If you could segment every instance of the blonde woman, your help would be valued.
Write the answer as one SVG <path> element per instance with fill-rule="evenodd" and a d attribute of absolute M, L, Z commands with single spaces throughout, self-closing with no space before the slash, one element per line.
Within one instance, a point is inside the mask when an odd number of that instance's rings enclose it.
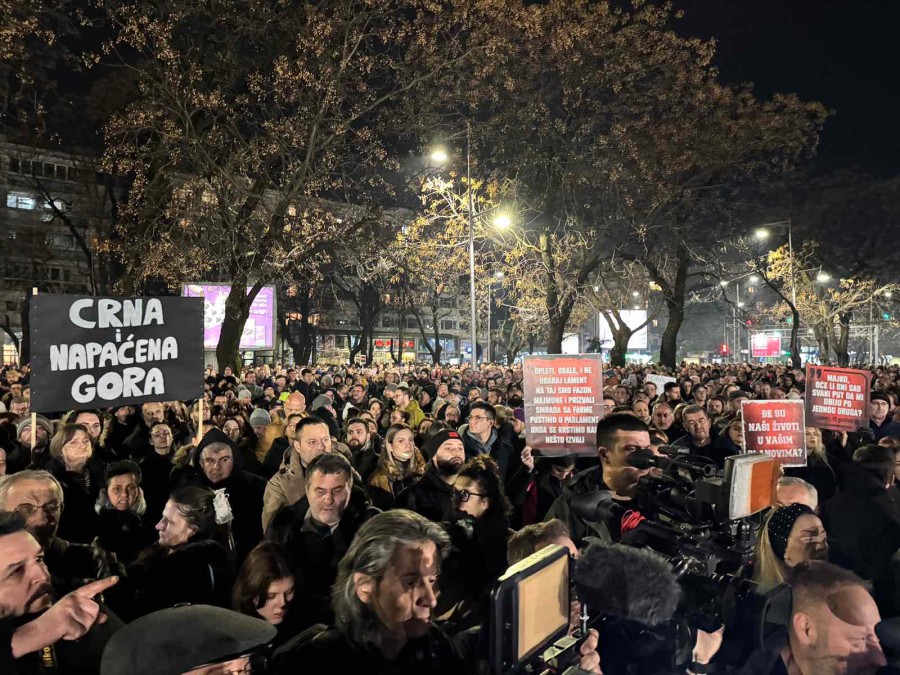
<path fill-rule="evenodd" d="M 754 569 L 753 580 L 758 583 L 784 583 L 787 575 L 787 570 L 802 562 L 813 560 L 828 560 L 828 545 L 826 532 L 822 522 L 809 507 L 803 504 L 796 503 L 773 509 L 765 519 L 758 539 L 754 561 Z"/>
<path fill-rule="evenodd" d="M 402 490 L 418 481 L 424 473 L 426 463 L 424 457 L 415 445 L 413 430 L 407 424 L 394 424 L 389 427 L 385 439 L 385 445 L 380 455 L 378 465 L 367 481 L 368 491 L 372 499 L 373 505 L 383 510 L 393 509 L 397 497 Z"/>
<path fill-rule="evenodd" d="M 838 481 L 836 473 L 826 452 L 821 430 L 815 427 L 806 426 L 807 466 L 803 467 L 793 467 L 785 468 L 784 472 L 786 476 L 801 478 L 814 486 L 819 493 L 820 503 L 831 499 L 837 491 Z"/>

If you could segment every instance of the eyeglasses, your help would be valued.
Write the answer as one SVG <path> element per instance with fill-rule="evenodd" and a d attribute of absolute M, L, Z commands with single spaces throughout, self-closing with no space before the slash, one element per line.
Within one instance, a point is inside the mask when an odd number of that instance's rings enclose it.
<path fill-rule="evenodd" d="M 56 501 L 52 501 L 42 505 L 26 504 L 22 504 L 14 508 L 14 511 L 26 520 L 36 515 L 38 510 L 42 510 L 48 516 L 55 517 L 59 515 L 63 509 L 63 503 Z"/>
<path fill-rule="evenodd" d="M 487 497 L 487 495 L 479 493 L 472 492 L 468 490 L 454 490 L 454 497 L 461 502 L 468 502 L 472 496 L 475 496 L 483 498 Z"/>
<path fill-rule="evenodd" d="M 468 419 L 471 421 L 476 420 L 482 421 L 483 420 L 489 420 L 490 418 L 486 416 L 476 416 L 470 415 Z"/>

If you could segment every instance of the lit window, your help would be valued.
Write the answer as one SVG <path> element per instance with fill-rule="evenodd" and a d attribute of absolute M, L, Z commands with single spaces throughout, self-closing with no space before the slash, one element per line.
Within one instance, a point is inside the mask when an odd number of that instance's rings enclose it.
<path fill-rule="evenodd" d="M 27 193 L 19 192 L 8 192 L 6 202 L 7 208 L 21 209 L 26 210 L 32 210 L 36 208 L 37 202 L 33 196 Z"/>

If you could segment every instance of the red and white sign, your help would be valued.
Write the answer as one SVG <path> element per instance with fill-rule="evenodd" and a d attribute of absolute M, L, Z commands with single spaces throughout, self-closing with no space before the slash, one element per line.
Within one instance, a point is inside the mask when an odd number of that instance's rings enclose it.
<path fill-rule="evenodd" d="M 523 365 L 524 383 L 526 443 L 543 455 L 554 456 L 572 454 L 597 455 L 596 426 L 603 413 L 603 380 L 602 357 L 598 354 L 560 355 L 525 356 Z"/>
<path fill-rule="evenodd" d="M 837 368 L 822 366 L 811 366 L 807 369 L 806 382 L 806 423 L 810 426 L 838 431 L 855 432 L 860 426 L 867 426 L 870 389 L 872 373 L 868 371 Z"/>
<path fill-rule="evenodd" d="M 777 357 L 782 355 L 781 342 L 781 338 L 777 336 L 768 336 L 764 334 L 754 334 L 751 340 L 751 356 L 755 358 Z"/>
<path fill-rule="evenodd" d="M 394 348 L 399 341 L 390 339 L 374 339 L 374 345 L 376 348 L 383 349 Z M 403 340 L 403 349 L 415 349 L 415 340 Z"/>
<path fill-rule="evenodd" d="M 757 452 L 766 454 L 784 466 L 806 466 L 806 448 L 804 402 L 797 400 L 767 400 L 761 401 L 743 400 L 741 407 L 745 449 L 747 453 Z"/>

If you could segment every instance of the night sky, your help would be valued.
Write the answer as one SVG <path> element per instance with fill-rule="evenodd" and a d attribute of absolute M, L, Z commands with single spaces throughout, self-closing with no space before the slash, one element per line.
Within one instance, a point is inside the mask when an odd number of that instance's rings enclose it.
<path fill-rule="evenodd" d="M 883 175 L 900 173 L 900 133 L 897 123 L 900 113 L 900 51 L 896 34 L 900 25 L 900 0 L 677 0 L 676 5 L 687 13 L 677 28 L 684 35 L 718 39 L 717 67 L 726 82 L 754 82 L 757 94 L 768 98 L 773 92 L 794 92 L 807 100 L 819 100 L 835 113 L 827 123 L 822 136 L 817 166 L 824 170 L 856 167 Z"/>

